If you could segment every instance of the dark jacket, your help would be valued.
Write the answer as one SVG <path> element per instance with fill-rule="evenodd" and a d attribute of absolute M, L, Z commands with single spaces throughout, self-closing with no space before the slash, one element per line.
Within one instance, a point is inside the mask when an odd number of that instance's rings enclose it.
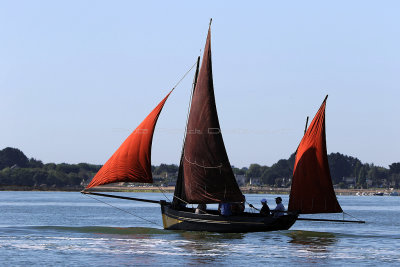
<path fill-rule="evenodd" d="M 271 215 L 270 213 L 270 209 L 268 205 L 266 204 L 262 204 L 262 209 L 261 207 L 260 214 L 261 214 L 265 216 L 269 216 Z"/>

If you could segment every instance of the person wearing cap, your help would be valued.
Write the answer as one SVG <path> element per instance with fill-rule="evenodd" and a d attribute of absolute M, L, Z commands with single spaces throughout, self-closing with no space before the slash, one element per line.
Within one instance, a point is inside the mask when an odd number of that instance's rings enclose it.
<path fill-rule="evenodd" d="M 277 205 L 273 211 L 274 218 L 275 217 L 279 217 L 284 215 L 285 208 L 283 204 L 282 203 L 282 198 L 280 197 L 276 197 L 275 200 Z"/>
<path fill-rule="evenodd" d="M 268 205 L 267 204 L 267 200 L 265 198 L 261 199 L 261 201 L 262 207 L 260 211 L 257 207 L 256 209 L 252 204 L 249 204 L 250 207 L 256 210 L 259 210 L 261 215 L 267 216 L 271 216 L 270 211 L 270 209 Z"/>
<path fill-rule="evenodd" d="M 261 214 L 265 216 L 269 216 L 271 215 L 270 213 L 270 209 L 268 205 L 267 206 L 267 201 L 264 197 L 261 201 L 262 207 L 260 211 L 260 215 Z"/>

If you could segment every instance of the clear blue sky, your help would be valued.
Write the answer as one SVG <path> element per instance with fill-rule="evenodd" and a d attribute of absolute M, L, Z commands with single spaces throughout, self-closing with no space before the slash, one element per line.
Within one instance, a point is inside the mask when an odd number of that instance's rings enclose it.
<path fill-rule="evenodd" d="M 19 148 L 27 155 L 47 162 L 88 163 L 103 164 L 190 67 L 204 46 L 209 20 L 213 18 L 212 35 L 213 66 L 216 100 L 225 143 L 231 164 L 241 167 L 254 163 L 270 165 L 282 158 L 287 158 L 296 148 L 302 136 L 306 116 L 313 117 L 325 96 L 329 94 L 327 105 L 327 136 L 328 152 L 338 152 L 357 157 L 363 162 L 387 167 L 391 163 L 400 161 L 400 1 L 246 1 L 168 1 L 28 1 L 0 1 L 0 149 L 9 146 Z M 178 163 L 180 153 L 193 71 L 170 97 L 160 117 L 153 143 L 153 164 Z"/>

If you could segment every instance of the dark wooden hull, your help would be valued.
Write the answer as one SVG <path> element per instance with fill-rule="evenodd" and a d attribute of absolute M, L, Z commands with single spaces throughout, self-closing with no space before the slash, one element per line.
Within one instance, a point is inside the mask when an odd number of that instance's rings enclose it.
<path fill-rule="evenodd" d="M 172 208 L 170 204 L 164 203 L 161 206 L 162 216 L 164 229 L 171 230 L 203 231 L 213 232 L 230 233 L 257 232 L 266 231 L 287 230 L 296 222 L 298 215 L 296 214 L 288 214 L 277 218 L 261 216 L 260 214 L 250 213 L 244 213 L 239 216 L 225 216 L 214 214 L 195 214 L 192 209 L 178 210 Z"/>

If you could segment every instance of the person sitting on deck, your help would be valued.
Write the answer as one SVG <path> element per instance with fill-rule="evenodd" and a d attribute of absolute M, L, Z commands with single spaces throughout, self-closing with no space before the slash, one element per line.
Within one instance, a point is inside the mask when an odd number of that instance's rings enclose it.
<path fill-rule="evenodd" d="M 207 207 L 206 204 L 199 204 L 196 209 L 195 212 L 195 214 L 205 214 L 206 212 Z"/>
<path fill-rule="evenodd" d="M 231 207 L 231 203 L 220 203 L 218 209 L 221 215 L 224 216 L 231 216 L 232 214 Z"/>
<path fill-rule="evenodd" d="M 260 211 L 260 214 L 264 216 L 269 216 L 267 217 L 271 216 L 270 211 L 270 209 L 268 205 L 267 204 L 267 200 L 265 198 L 261 199 L 261 201 L 262 206 L 261 210 L 256 208 L 251 204 L 249 204 L 250 207 L 259 211 Z"/>
<path fill-rule="evenodd" d="M 268 217 L 272 214 L 270 214 L 270 209 L 268 205 L 267 206 L 267 201 L 264 197 L 261 201 L 262 207 L 260 211 L 260 215 L 261 214 L 265 216 L 269 216 Z"/>
<path fill-rule="evenodd" d="M 275 198 L 275 200 L 277 205 L 273 211 L 274 218 L 275 217 L 279 217 L 284 215 L 285 208 L 283 204 L 282 203 L 282 198 L 280 197 L 279 197 Z"/>

